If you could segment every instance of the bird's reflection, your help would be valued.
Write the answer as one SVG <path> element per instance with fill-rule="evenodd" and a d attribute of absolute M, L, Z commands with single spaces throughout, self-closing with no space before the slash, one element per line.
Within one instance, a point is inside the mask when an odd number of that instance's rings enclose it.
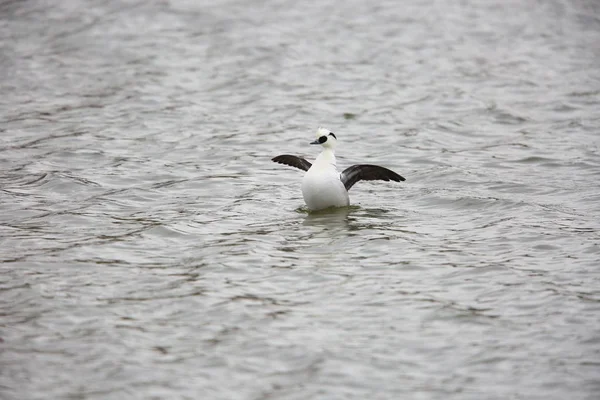
<path fill-rule="evenodd" d="M 348 206 L 346 207 L 337 207 L 316 211 L 308 212 L 303 223 L 304 226 L 324 226 L 332 228 L 349 228 L 351 219 L 352 212 L 360 208 L 356 206 Z"/>

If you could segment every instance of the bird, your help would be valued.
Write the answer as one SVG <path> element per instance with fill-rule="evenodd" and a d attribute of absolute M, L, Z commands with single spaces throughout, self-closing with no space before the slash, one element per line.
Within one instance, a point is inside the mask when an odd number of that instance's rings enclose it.
<path fill-rule="evenodd" d="M 348 192 L 356 183 L 362 180 L 405 181 L 404 177 L 389 169 L 377 165 L 363 164 L 353 165 L 347 168 L 340 173 L 336 165 L 335 149 L 337 142 L 336 134 L 320 126 L 316 132 L 316 139 L 310 145 L 321 145 L 323 149 L 313 164 L 301 157 L 285 154 L 274 157 L 272 161 L 297 168 L 306 171 L 302 181 L 301 189 L 305 203 L 310 211 L 315 211 L 333 207 L 344 207 L 350 204 Z"/>

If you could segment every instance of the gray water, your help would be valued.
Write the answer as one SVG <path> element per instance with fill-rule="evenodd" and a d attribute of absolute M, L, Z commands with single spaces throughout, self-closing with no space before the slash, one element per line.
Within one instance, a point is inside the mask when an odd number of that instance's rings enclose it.
<path fill-rule="evenodd" d="M 600 380 L 600 4 L 594 0 L 506 1 L 213 1 L 1 1 L 0 5 L 0 399 L 598 399 Z M 287 153 L 313 159 L 319 150 L 308 144 L 320 124 L 338 136 L 338 167 L 367 162 L 385 166 L 408 178 L 406 182 L 360 182 L 351 189 L 351 208 L 309 215 L 300 192 L 301 171 L 270 162 L 271 157 Z"/>

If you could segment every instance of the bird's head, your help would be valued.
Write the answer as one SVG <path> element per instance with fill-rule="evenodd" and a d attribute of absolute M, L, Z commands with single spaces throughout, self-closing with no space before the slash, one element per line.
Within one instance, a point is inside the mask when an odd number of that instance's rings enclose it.
<path fill-rule="evenodd" d="M 334 133 L 324 128 L 318 127 L 316 134 L 316 140 L 309 144 L 321 144 L 324 148 L 328 148 L 333 149 L 337 143 L 337 139 Z"/>

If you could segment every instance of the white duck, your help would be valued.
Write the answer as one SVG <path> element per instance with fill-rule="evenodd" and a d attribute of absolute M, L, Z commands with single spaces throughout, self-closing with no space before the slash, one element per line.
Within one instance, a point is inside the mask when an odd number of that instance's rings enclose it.
<path fill-rule="evenodd" d="M 316 134 L 317 139 L 309 144 L 321 144 L 323 150 L 312 164 L 303 158 L 291 155 L 279 155 L 271 160 L 275 162 L 295 167 L 306 171 L 302 183 L 302 191 L 305 203 L 310 210 L 319 210 L 331 207 L 341 207 L 350 205 L 348 192 L 355 183 L 361 180 L 405 181 L 403 177 L 388 169 L 380 166 L 364 164 L 354 165 L 346 169 L 341 173 L 337 170 L 334 149 L 337 143 L 337 137 L 332 131 L 319 127 Z"/>

